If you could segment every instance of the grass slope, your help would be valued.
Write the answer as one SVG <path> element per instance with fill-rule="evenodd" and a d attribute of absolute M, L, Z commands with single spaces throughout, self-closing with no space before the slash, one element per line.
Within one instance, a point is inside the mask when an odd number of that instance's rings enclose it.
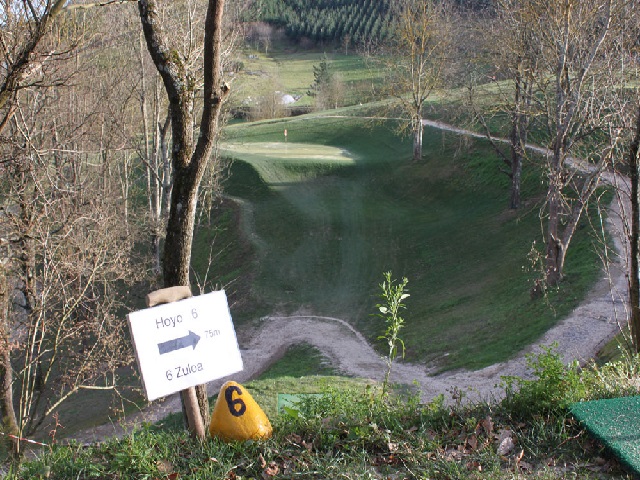
<path fill-rule="evenodd" d="M 529 172 L 523 186 L 528 205 L 517 213 L 507 210 L 507 178 L 500 173 L 493 152 L 482 141 L 470 141 L 434 130 L 425 130 L 423 163 L 410 163 L 410 141 L 395 135 L 393 122 L 371 125 L 360 119 L 305 116 L 287 120 L 258 122 L 230 127 L 226 131 L 227 152 L 235 158 L 226 188 L 228 194 L 242 199 L 244 235 L 252 240 L 254 253 L 251 290 L 253 306 L 261 305 L 260 313 L 305 311 L 347 319 L 374 340 L 384 327 L 372 315 L 382 271 L 392 270 L 395 277 L 408 276 L 410 293 L 406 329 L 402 332 L 410 361 L 436 361 L 444 368 L 478 368 L 507 358 L 535 339 L 577 304 L 597 275 L 599 262 L 592 250 L 588 227 L 581 229 L 569 253 L 566 283 L 548 299 L 531 300 L 529 293 L 532 277 L 527 257 L 533 241 L 541 237 L 537 200 L 545 191 L 539 176 Z M 295 153 L 298 143 L 336 148 L 327 158 L 300 150 Z M 234 314 L 237 322 L 256 314 L 250 308 L 244 315 Z M 288 145 L 283 143 L 286 128 Z M 273 149 L 279 144 L 282 152 Z"/>

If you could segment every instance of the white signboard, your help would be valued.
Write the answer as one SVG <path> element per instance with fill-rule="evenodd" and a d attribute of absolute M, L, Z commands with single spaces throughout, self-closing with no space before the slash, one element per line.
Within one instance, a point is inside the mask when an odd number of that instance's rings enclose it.
<path fill-rule="evenodd" d="M 196 385 L 205 383 L 241 371 L 243 367 L 242 361 L 224 290 L 207 294 L 130 313 L 127 317 L 146 395 L 149 401 Z"/>

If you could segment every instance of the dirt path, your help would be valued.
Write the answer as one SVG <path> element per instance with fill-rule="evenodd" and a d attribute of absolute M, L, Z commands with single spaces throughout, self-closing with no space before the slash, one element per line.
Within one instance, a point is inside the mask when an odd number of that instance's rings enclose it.
<path fill-rule="evenodd" d="M 527 377 L 525 354 L 540 351 L 540 347 L 556 342 L 565 362 L 576 360 L 586 362 L 619 331 L 619 320 L 626 318 L 624 309 L 627 292 L 627 285 L 623 266 L 618 262 L 614 262 L 588 295 L 583 303 L 536 342 L 508 361 L 496 364 L 477 371 L 464 370 L 431 376 L 429 366 L 397 362 L 392 369 L 391 382 L 411 385 L 416 380 L 420 387 L 422 400 L 427 401 L 440 394 L 444 394 L 447 401 L 451 401 L 451 393 L 455 390 L 465 391 L 466 398 L 489 400 L 500 397 L 501 392 L 497 385 L 503 375 Z M 232 376 L 234 380 L 242 383 L 256 377 L 283 354 L 289 346 L 305 342 L 318 348 L 340 372 L 352 376 L 382 380 L 386 367 L 380 356 L 359 332 L 344 320 L 330 317 L 298 315 L 286 317 L 267 317 L 246 343 L 241 345 L 244 371 Z M 173 394 L 162 402 L 154 402 L 142 411 L 129 416 L 123 423 L 100 426 L 73 436 L 79 443 L 89 443 L 116 435 L 120 435 L 143 422 L 154 422 L 181 408 L 178 396 Z M 606 228 L 614 239 L 617 252 L 623 252 L 621 215 L 618 202 L 614 199 L 609 208 Z M 482 136 L 437 122 L 424 121 L 427 125 L 465 135 Z M 620 188 L 628 188 L 628 182 L 623 178 L 605 174 L 604 181 L 615 184 Z M 216 393 L 225 379 L 208 384 L 210 395 Z"/>

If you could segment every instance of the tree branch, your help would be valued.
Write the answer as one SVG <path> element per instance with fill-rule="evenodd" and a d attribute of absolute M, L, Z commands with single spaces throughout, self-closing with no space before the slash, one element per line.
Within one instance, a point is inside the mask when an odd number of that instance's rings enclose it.
<path fill-rule="evenodd" d="M 97 7 L 102 7 L 127 3 L 137 2 L 139 0 L 105 0 L 107 1 L 84 4 L 71 4 L 64 7 L 64 10 L 70 11 L 75 10 L 82 10 L 89 9 Z"/>

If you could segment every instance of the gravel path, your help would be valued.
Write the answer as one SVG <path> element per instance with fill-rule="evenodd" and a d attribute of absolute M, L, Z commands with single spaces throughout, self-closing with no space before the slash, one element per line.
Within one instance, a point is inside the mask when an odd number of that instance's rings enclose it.
<path fill-rule="evenodd" d="M 395 363 L 392 370 L 391 381 L 395 383 L 410 384 L 417 380 L 424 402 L 442 393 L 447 401 L 452 401 L 452 391 L 464 391 L 469 400 L 490 400 L 499 398 L 501 392 L 497 385 L 504 375 L 527 377 L 525 354 L 539 352 L 541 347 L 556 342 L 565 362 L 576 360 L 585 363 L 620 330 L 619 322 L 626 318 L 625 308 L 627 288 L 624 266 L 614 261 L 580 306 L 537 341 L 510 360 L 475 371 L 463 370 L 430 376 L 430 366 L 406 363 Z M 382 381 L 385 370 L 384 361 L 363 336 L 344 320 L 330 317 L 300 315 L 285 317 L 267 317 L 246 343 L 241 345 L 244 370 L 232 378 L 241 383 L 256 377 L 283 354 L 289 346 L 305 342 L 318 348 L 331 362 L 335 368 L 347 375 Z M 159 402 L 154 402 L 143 410 L 128 417 L 121 423 L 100 426 L 72 437 L 80 443 L 90 443 L 124 433 L 142 422 L 156 422 L 169 413 L 181 410 L 178 394 L 174 394 Z M 621 240 L 622 226 L 619 202 L 614 198 L 609 208 L 606 228 L 614 239 L 617 252 L 612 252 L 612 257 L 626 250 Z M 629 188 L 627 178 L 605 174 L 603 180 L 618 186 L 621 191 Z M 480 136 L 472 132 L 435 122 L 425 121 L 427 125 L 465 135 Z M 208 384 L 210 395 L 216 393 L 226 378 Z"/>

